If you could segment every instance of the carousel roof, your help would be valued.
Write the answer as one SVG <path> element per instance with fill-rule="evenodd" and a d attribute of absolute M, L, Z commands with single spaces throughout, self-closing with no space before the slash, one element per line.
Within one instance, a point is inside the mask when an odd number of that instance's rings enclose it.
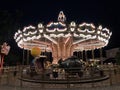
<path fill-rule="evenodd" d="M 69 23 L 66 23 L 66 18 L 63 12 L 61 11 L 58 17 L 58 21 L 56 22 L 51 22 L 46 25 L 44 25 L 41 23 L 39 23 L 37 27 L 33 26 L 24 27 L 23 30 L 19 30 L 15 33 L 14 38 L 20 48 L 29 49 L 29 51 L 32 47 L 37 46 L 44 50 L 45 48 L 47 51 L 51 51 L 51 47 L 50 46 L 52 43 L 57 44 L 58 44 L 57 40 L 62 37 L 62 38 L 66 39 L 66 41 L 67 43 L 67 40 L 72 39 L 72 44 L 75 45 L 74 51 L 83 50 L 91 50 L 101 48 L 106 46 L 107 45 L 112 34 L 109 29 L 105 28 L 104 28 L 100 25 L 96 27 L 95 25 L 91 23 L 87 23 L 77 24 L 77 23 L 73 21 Z"/>

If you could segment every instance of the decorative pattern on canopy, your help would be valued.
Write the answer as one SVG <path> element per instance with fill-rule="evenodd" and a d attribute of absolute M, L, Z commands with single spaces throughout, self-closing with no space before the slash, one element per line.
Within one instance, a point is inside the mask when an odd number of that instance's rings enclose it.
<path fill-rule="evenodd" d="M 87 23 L 77 24 L 73 21 L 69 23 L 66 23 L 66 18 L 63 12 L 64 11 L 60 11 L 59 15 L 58 16 L 58 21 L 56 22 L 51 22 L 46 25 L 44 25 L 41 23 L 39 23 L 37 27 L 31 26 L 26 27 L 22 30 L 17 30 L 19 31 L 15 33 L 14 38 L 16 41 L 19 47 L 22 48 L 29 50 L 36 46 L 41 48 L 42 51 L 52 52 L 53 58 L 53 63 L 57 63 L 57 62 L 60 58 L 65 59 L 72 55 L 74 51 L 92 50 L 101 48 L 106 46 L 107 45 L 112 34 L 113 33 L 108 30 L 110 29 L 104 28 L 100 25 L 97 27 L 94 25 L 90 23 Z"/>

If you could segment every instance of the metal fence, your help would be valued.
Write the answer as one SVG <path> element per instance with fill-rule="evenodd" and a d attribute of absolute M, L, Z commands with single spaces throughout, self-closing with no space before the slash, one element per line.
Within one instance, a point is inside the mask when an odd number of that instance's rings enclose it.
<path fill-rule="evenodd" d="M 62 78 L 63 81 L 64 78 L 65 78 L 64 75 L 61 75 L 62 77 L 53 78 L 55 77 L 50 76 L 51 78 L 51 82 L 50 79 L 46 80 L 46 77 L 43 77 L 42 79 L 44 82 L 41 81 L 36 83 L 37 82 L 27 82 L 23 80 L 18 79 L 20 78 L 22 74 L 21 75 L 23 68 L 29 67 L 27 66 L 19 65 L 21 66 L 9 67 L 5 67 L 3 71 L 0 76 L 0 85 L 9 85 L 13 86 L 28 87 L 35 87 L 50 88 L 79 88 L 83 87 L 81 88 L 99 87 L 108 86 L 120 84 L 120 66 L 114 65 L 102 65 L 100 66 L 103 70 L 105 74 L 105 75 L 109 76 L 109 79 L 104 80 L 95 82 L 83 83 L 78 83 L 78 81 L 82 80 L 80 79 L 75 77 L 74 79 L 74 76 L 69 77 L 71 76 L 68 77 L 70 78 L 67 78 L 67 82 L 65 79 L 66 82 L 65 83 L 61 83 L 64 82 L 62 81 L 60 83 L 57 82 L 61 80 L 61 78 Z M 75 81 L 77 83 L 74 83 L 71 81 L 72 80 Z M 71 79 L 70 81 L 69 79 L 70 79 Z M 53 81 L 55 82 L 52 82 Z"/>

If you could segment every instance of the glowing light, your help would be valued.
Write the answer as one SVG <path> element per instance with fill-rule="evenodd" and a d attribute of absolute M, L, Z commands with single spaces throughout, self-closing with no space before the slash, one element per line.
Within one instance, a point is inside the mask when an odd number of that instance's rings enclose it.
<path fill-rule="evenodd" d="M 39 47 L 33 47 L 31 51 L 31 55 L 34 57 L 36 57 L 40 55 L 41 53 L 41 51 Z"/>
<path fill-rule="evenodd" d="M 76 27 L 76 24 L 73 20 L 70 24 L 71 27 Z"/>
<path fill-rule="evenodd" d="M 60 11 L 58 18 L 58 21 L 61 22 L 65 22 L 66 20 L 66 18 L 63 12 L 64 11 Z"/>
<path fill-rule="evenodd" d="M 58 43 L 53 39 L 47 35 L 45 34 L 44 33 L 44 37 L 56 44 Z"/>
<path fill-rule="evenodd" d="M 18 45 L 18 47 L 30 50 L 33 49 L 31 48 L 36 46 L 40 47 L 44 52 L 44 49 L 48 51 L 52 51 L 53 59 L 54 59 L 53 62 L 56 63 L 57 63 L 57 60 L 61 58 L 66 58 L 72 55 L 73 51 L 77 51 L 90 50 L 101 48 L 106 46 L 107 45 L 108 45 L 109 40 L 112 34 L 109 29 L 105 28 L 103 28 L 100 24 L 97 28 L 94 24 L 90 23 L 86 23 L 78 24 L 77 23 L 73 21 L 68 24 L 64 21 L 66 21 L 66 18 L 63 12 L 64 11 L 60 11 L 59 15 L 58 16 L 58 21 L 56 22 L 51 22 L 45 25 L 44 25 L 41 23 L 38 24 L 37 27 L 35 27 L 31 25 L 27 27 L 24 27 L 23 30 L 19 30 L 15 33 L 14 38 Z"/>

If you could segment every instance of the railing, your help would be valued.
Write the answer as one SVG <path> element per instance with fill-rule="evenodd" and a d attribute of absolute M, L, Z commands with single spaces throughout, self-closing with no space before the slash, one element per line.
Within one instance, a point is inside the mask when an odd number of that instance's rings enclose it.
<path fill-rule="evenodd" d="M 108 77 L 110 78 L 102 81 L 95 82 L 83 83 L 81 80 L 80 82 L 81 78 L 76 75 L 70 76 L 69 76 L 65 73 L 66 74 L 62 74 L 55 78 L 51 73 L 50 76 L 46 76 L 42 74 L 43 75 L 42 80 L 44 81 L 43 83 L 40 79 L 40 81 L 36 83 L 34 82 L 35 83 L 31 82 L 24 82 L 24 80 L 22 81 L 17 78 L 20 78 L 21 77 L 21 73 L 20 71 L 24 68 L 29 67 L 27 66 L 19 65 L 21 66 L 10 67 L 6 67 L 4 68 L 4 72 L 1 73 L 0 78 L 0 85 L 6 84 L 11 85 L 20 86 L 21 84 L 19 83 L 22 83 L 22 86 L 33 87 L 38 87 L 36 86 L 40 87 L 47 88 L 50 86 L 52 87 L 50 88 L 55 88 L 51 86 L 54 86 L 60 88 L 61 86 L 65 88 L 70 88 L 85 87 L 95 87 L 100 86 L 98 87 L 106 86 L 115 85 L 120 83 L 120 66 L 114 65 L 115 66 L 111 65 L 102 65 L 100 66 L 103 70 L 105 74 L 106 75 L 110 76 Z M 17 71 L 16 76 L 14 72 Z M 71 80 L 75 81 L 74 84 Z M 78 82 L 79 80 L 79 84 Z"/>

